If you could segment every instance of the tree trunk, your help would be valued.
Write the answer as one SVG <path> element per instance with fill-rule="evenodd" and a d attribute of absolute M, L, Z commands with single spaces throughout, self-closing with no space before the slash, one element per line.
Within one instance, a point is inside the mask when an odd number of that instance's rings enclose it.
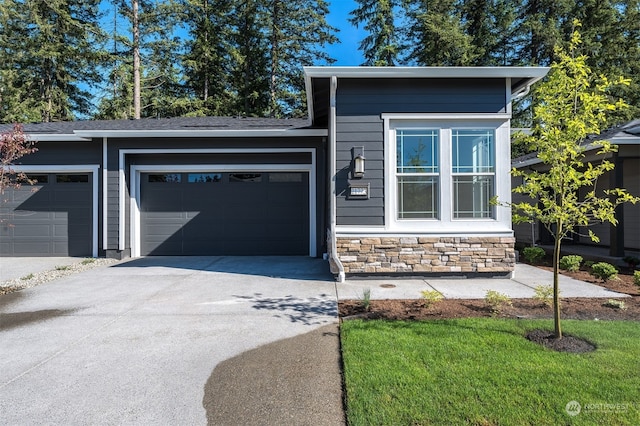
<path fill-rule="evenodd" d="M 561 231 L 563 225 L 562 220 L 557 220 L 556 227 L 553 257 L 553 298 L 554 321 L 555 335 L 557 339 L 561 339 L 562 335 L 560 313 L 559 280 L 559 264 L 561 243 L 562 237 Z"/>
<path fill-rule="evenodd" d="M 141 119 L 141 93 L 140 48 L 140 30 L 138 10 L 138 0 L 132 0 L 132 17 L 133 39 L 133 69 L 134 77 L 133 97 L 134 119 Z"/>

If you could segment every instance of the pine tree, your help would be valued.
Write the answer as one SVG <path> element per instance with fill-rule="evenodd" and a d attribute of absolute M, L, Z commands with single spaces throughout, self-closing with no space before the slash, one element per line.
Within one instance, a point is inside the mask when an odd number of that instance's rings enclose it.
<path fill-rule="evenodd" d="M 403 30 L 399 27 L 398 22 L 403 19 L 404 0 L 356 0 L 357 8 L 350 12 L 351 17 L 348 21 L 356 26 L 362 25 L 368 34 L 360 43 L 359 48 L 363 53 L 365 61 L 362 65 L 375 66 L 391 66 L 404 63 L 403 53 L 404 39 Z"/>

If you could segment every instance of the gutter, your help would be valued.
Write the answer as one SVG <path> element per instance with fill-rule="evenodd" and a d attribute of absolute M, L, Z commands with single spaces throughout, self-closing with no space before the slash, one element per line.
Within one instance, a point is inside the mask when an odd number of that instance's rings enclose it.
<path fill-rule="evenodd" d="M 329 146 L 328 155 L 330 183 L 329 186 L 329 205 L 330 219 L 329 217 L 330 226 L 328 238 L 329 240 L 329 260 L 331 272 L 337 275 L 337 282 L 341 283 L 345 281 L 345 275 L 344 268 L 337 253 L 336 228 L 336 197 L 335 199 L 336 185 L 335 181 L 336 175 L 336 134 L 336 103 L 337 77 L 333 74 L 330 78 L 330 97 L 329 132 L 328 136 Z"/>

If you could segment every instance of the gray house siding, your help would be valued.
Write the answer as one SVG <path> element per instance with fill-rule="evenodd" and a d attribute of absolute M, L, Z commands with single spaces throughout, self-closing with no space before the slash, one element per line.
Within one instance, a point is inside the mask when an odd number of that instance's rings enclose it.
<path fill-rule="evenodd" d="M 337 225 L 384 226 L 384 132 L 381 114 L 386 113 L 505 113 L 507 109 L 507 91 L 504 79 L 461 80 L 441 79 L 408 79 L 402 80 L 374 79 L 364 80 L 342 79 L 338 82 L 336 109 L 336 191 Z M 366 173 L 363 179 L 352 179 L 350 174 L 352 166 L 352 147 L 363 146 L 366 160 Z M 371 192 L 368 200 L 347 198 L 350 183 L 369 183 Z"/>
<path fill-rule="evenodd" d="M 45 168 L 45 172 L 32 171 L 32 175 L 47 176 L 47 184 L 37 184 L 32 187 L 25 185 L 14 193 L 11 189 L 6 195 L 19 196 L 20 203 L 7 203 L 6 209 L 30 211 L 28 214 L 12 214 L 5 227 L 14 228 L 4 231 L 2 237 L 3 255 L 29 255 L 46 256 L 57 255 L 88 256 L 92 254 L 92 239 L 94 230 L 92 226 L 93 208 L 93 182 L 97 180 L 98 188 L 97 198 L 101 197 L 101 173 L 94 174 L 67 169 L 68 166 L 80 166 L 101 167 L 102 159 L 100 146 L 90 141 L 41 141 L 36 143 L 37 151 L 19 159 L 15 166 L 37 166 Z M 90 175 L 86 182 L 65 184 L 56 181 L 56 177 L 67 175 Z M 101 238 L 101 219 L 98 213 L 97 238 Z M 18 250 L 19 245 L 28 248 L 23 253 Z M 37 141 L 37 135 L 30 136 Z M 20 235 L 27 237 L 21 240 Z"/>

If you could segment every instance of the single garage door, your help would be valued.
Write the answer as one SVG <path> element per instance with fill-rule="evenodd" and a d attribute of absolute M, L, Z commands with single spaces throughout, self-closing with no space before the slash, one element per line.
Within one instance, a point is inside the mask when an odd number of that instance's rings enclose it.
<path fill-rule="evenodd" d="M 33 185 L 24 185 L 18 189 L 10 189 L 0 196 L 0 254 L 4 256 L 92 256 L 92 174 L 73 173 L 50 174 L 29 175 L 29 178 L 37 182 Z"/>
<path fill-rule="evenodd" d="M 309 207 L 308 172 L 257 172 L 223 173 L 141 173 L 140 215 L 141 227 L 141 255 L 309 255 Z"/>

